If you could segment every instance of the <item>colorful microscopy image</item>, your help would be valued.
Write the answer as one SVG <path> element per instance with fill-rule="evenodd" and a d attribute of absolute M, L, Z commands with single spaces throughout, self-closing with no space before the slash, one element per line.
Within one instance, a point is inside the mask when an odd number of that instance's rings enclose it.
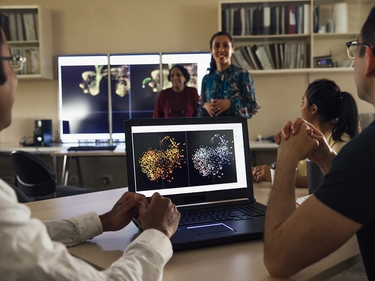
<path fill-rule="evenodd" d="M 164 141 L 170 142 L 165 150 L 161 149 L 157 149 L 151 148 L 144 152 L 139 160 L 142 172 L 146 174 L 148 179 L 152 181 L 159 180 L 166 180 L 170 182 L 174 179 L 173 174 L 174 170 L 181 167 L 180 161 L 183 157 L 183 149 L 180 149 L 179 144 L 172 139 L 168 136 L 165 136 L 160 142 L 160 146 L 163 146 Z"/>
<path fill-rule="evenodd" d="M 232 153 L 227 141 L 223 137 L 216 133 L 211 139 L 211 144 L 214 146 L 206 146 L 200 145 L 194 152 L 192 156 L 192 160 L 194 164 L 194 168 L 197 169 L 202 176 L 208 176 L 213 175 L 219 177 L 224 176 L 223 171 L 222 173 L 223 168 L 226 164 L 230 165 L 230 157 Z M 217 145 L 213 145 L 215 141 L 218 141 Z"/>
<path fill-rule="evenodd" d="M 138 133 L 133 135 L 134 150 L 135 176 L 138 191 L 146 190 L 193 186 L 237 182 L 235 158 L 233 146 L 233 132 L 230 130 L 217 130 L 213 131 L 177 132 L 151 133 Z"/>

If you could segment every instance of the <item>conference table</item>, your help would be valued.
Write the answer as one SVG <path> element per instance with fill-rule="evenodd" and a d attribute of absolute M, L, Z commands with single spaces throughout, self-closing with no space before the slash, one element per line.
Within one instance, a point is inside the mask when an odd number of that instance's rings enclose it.
<path fill-rule="evenodd" d="M 56 172 L 57 168 L 57 157 L 63 157 L 62 166 L 61 181 L 61 185 L 67 185 L 68 181 L 69 172 L 70 164 L 70 160 L 74 159 L 76 164 L 79 186 L 83 187 L 83 178 L 81 170 L 80 163 L 79 159 L 83 157 L 126 157 L 125 147 L 125 143 L 121 143 L 112 151 L 99 150 L 89 151 L 68 151 L 68 147 L 66 146 L 56 150 L 51 151 L 51 156 L 53 157 L 53 161 Z M 252 154 L 252 158 L 255 159 L 255 154 L 260 152 L 269 151 L 276 151 L 278 146 L 273 142 L 269 141 L 250 141 L 250 150 Z"/>
<path fill-rule="evenodd" d="M 164 270 L 164 281 L 186 280 L 227 281 L 240 281 L 244 280 L 251 281 L 296 280 L 325 280 L 356 264 L 361 260 L 356 238 L 352 237 L 347 243 L 330 255 L 292 276 L 287 278 L 277 279 L 270 277 L 263 263 L 263 243 L 261 239 L 184 251 L 176 252 L 166 266 Z M 49 220 L 66 218 L 94 210 L 99 214 L 109 211 L 122 194 L 127 191 L 127 187 L 73 196 L 27 203 L 32 212 L 32 217 L 38 218 L 42 220 Z M 122 255 L 124 249 L 139 233 L 134 224 L 132 222 L 122 230 L 115 232 L 107 232 L 79 245 L 67 249 L 73 255 L 88 262 L 99 270 L 107 268 Z M 271 187 L 270 183 L 265 182 L 254 184 L 254 194 L 257 201 L 266 205 Z M 296 197 L 301 197 L 307 195 L 307 188 L 296 188 Z"/>

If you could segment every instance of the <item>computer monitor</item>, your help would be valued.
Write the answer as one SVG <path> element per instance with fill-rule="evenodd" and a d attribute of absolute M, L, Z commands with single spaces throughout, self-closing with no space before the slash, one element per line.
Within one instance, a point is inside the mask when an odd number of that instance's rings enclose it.
<path fill-rule="evenodd" d="M 163 78 L 162 76 L 163 84 L 163 89 L 172 87 L 171 81 L 170 83 L 167 78 L 169 73 L 169 69 L 176 64 L 180 64 L 184 66 L 188 71 L 190 75 L 190 80 L 187 85 L 191 87 L 196 87 L 200 95 L 201 88 L 201 84 L 203 77 L 207 74 L 211 59 L 211 53 L 207 52 L 189 52 L 187 53 L 163 53 L 161 57 L 163 72 Z"/>
<path fill-rule="evenodd" d="M 105 54 L 95 54 L 90 55 L 58 55 L 58 66 L 59 122 L 60 139 L 62 143 L 95 142 L 105 142 L 109 141 L 109 116 L 108 73 L 108 56 Z"/>
<path fill-rule="evenodd" d="M 155 103 L 159 92 L 161 88 L 160 83 L 160 54 L 156 53 L 150 53 L 148 54 L 111 54 L 109 58 L 111 78 L 111 98 L 112 120 L 112 137 L 113 141 L 124 141 L 125 137 L 123 128 L 124 120 L 135 118 L 151 118 L 153 114 Z"/>

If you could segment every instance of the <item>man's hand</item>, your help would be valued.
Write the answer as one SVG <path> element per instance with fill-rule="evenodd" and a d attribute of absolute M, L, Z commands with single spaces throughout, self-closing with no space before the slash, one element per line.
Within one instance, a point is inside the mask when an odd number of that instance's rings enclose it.
<path fill-rule="evenodd" d="M 276 143 L 279 144 L 281 143 L 282 139 L 289 139 L 293 135 L 297 134 L 300 130 L 301 124 L 307 125 L 306 131 L 310 138 L 318 141 L 318 146 L 307 158 L 314 162 L 318 164 L 325 173 L 328 171 L 331 161 L 335 157 L 336 153 L 331 149 L 326 140 L 323 134 L 310 123 L 303 119 L 298 118 L 293 122 L 289 121 L 284 125 L 283 129 L 276 134 L 274 138 Z"/>
<path fill-rule="evenodd" d="M 115 204 L 111 211 L 100 216 L 99 215 L 103 227 L 103 231 L 115 231 L 119 230 L 123 228 L 130 223 L 135 216 L 138 215 L 138 210 L 137 206 L 142 202 L 143 204 L 147 204 L 147 198 L 143 195 L 130 192 L 126 192 Z"/>
<path fill-rule="evenodd" d="M 313 138 L 311 134 L 311 128 L 304 122 L 299 125 L 299 131 L 292 135 L 287 139 L 281 138 L 278 150 L 278 158 L 284 159 L 288 159 L 296 163 L 300 160 L 302 160 L 310 157 L 314 151 L 318 148 L 320 142 Z"/>
<path fill-rule="evenodd" d="M 139 215 L 138 219 L 141 223 L 143 231 L 144 230 L 151 228 L 157 229 L 165 234 L 169 238 L 176 232 L 180 218 L 180 214 L 176 207 L 169 198 L 162 197 L 159 193 L 154 193 L 150 200 L 148 206 L 144 202 L 140 202 L 139 207 Z"/>

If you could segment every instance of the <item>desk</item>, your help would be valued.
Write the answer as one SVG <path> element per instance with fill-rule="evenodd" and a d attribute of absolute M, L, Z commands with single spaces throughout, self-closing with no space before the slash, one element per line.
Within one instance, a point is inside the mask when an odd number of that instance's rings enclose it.
<path fill-rule="evenodd" d="M 23 146 L 19 144 L 15 143 L 0 143 L 0 153 L 6 154 L 10 154 L 12 151 L 16 150 L 20 150 L 28 152 L 35 154 L 49 154 L 56 151 L 60 150 L 63 146 L 59 144 L 54 144 L 53 146 L 49 147 L 26 146 Z"/>
<path fill-rule="evenodd" d="M 75 159 L 76 163 L 79 186 L 83 188 L 83 181 L 82 174 L 80 166 L 79 157 L 116 157 L 120 156 L 125 157 L 126 155 L 125 148 L 125 144 L 118 144 L 115 150 L 111 151 L 100 150 L 94 151 L 67 151 L 68 147 L 52 152 L 51 155 L 53 158 L 53 163 L 56 171 L 57 163 L 57 157 L 63 157 L 63 161 L 61 181 L 61 185 L 67 185 L 69 172 L 70 158 Z"/>
<path fill-rule="evenodd" d="M 53 158 L 54 167 L 56 172 L 57 162 L 57 157 L 63 157 L 63 163 L 61 179 L 61 185 L 67 185 L 69 172 L 70 158 L 75 159 L 77 168 L 77 173 L 79 182 L 79 186 L 83 187 L 83 180 L 79 160 L 80 157 L 111 157 L 126 156 L 125 148 L 125 144 L 119 144 L 114 151 L 67 151 L 68 147 L 62 148 L 58 150 L 54 149 L 51 154 Z M 277 151 L 277 146 L 275 143 L 268 141 L 250 141 L 250 149 L 252 153 L 263 151 Z"/>
<path fill-rule="evenodd" d="M 318 262 L 310 266 L 291 277 L 282 279 L 271 278 L 268 273 L 263 263 L 263 240 L 256 240 L 174 253 L 172 258 L 165 267 L 163 281 L 188 280 L 242 281 L 303 280 L 324 280 L 333 276 L 359 262 L 360 258 L 358 247 L 355 236 L 335 252 Z M 27 203 L 32 212 L 32 216 L 43 220 L 65 218 L 94 210 L 100 214 L 110 210 L 121 194 L 128 189 L 125 188 L 111 190 L 55 199 Z M 131 223 L 121 231 L 115 232 L 107 232 L 85 243 L 69 248 L 70 253 L 88 262 L 99 269 L 108 268 L 110 264 L 121 256 L 123 251 L 137 233 L 136 227 Z M 254 184 L 254 192 L 256 200 L 264 204 L 267 203 L 271 184 L 264 182 L 260 184 Z M 296 189 L 297 197 L 307 195 L 307 189 Z"/>

